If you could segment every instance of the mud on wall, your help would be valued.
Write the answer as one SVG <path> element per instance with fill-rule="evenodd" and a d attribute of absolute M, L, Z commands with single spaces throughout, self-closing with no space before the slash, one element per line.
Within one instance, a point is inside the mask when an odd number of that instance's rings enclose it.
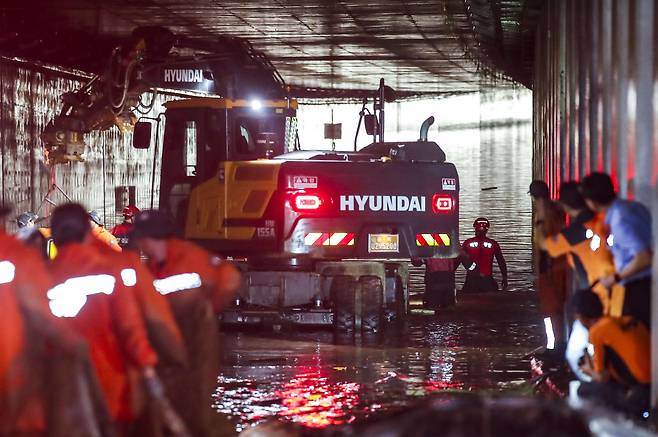
<path fill-rule="evenodd" d="M 151 200 L 151 180 L 155 148 L 136 150 L 131 147 L 131 134 L 122 135 L 116 127 L 104 132 L 86 135 L 85 140 L 87 146 L 84 163 L 59 164 L 53 169 L 44 164 L 44 150 L 40 134 L 48 122 L 57 114 L 61 107 L 60 97 L 62 93 L 78 88 L 85 80 L 83 75 L 0 58 L 0 185 L 3 204 L 14 205 L 14 212 L 6 220 L 7 228 L 11 231 L 15 229 L 13 219 L 19 212 L 40 210 L 40 216 L 47 216 L 54 207 L 44 200 L 51 184 L 51 171 L 55 172 L 53 180 L 70 198 L 100 212 L 109 227 L 121 219 L 116 210 L 122 207 L 115 202 L 115 187 L 134 186 L 137 206 L 141 208 L 149 207 Z M 147 116 L 155 117 L 164 110 L 162 104 L 174 97 L 160 93 L 153 108 Z M 159 165 L 156 169 L 154 201 L 157 207 L 159 177 Z M 66 200 L 62 193 L 56 192 L 49 197 L 57 204 Z"/>

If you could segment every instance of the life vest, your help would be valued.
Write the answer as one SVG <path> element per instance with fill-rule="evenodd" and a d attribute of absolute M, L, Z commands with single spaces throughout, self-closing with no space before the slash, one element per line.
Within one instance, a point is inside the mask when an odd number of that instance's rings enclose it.
<path fill-rule="evenodd" d="M 492 276 L 493 272 L 493 264 L 494 256 L 498 246 L 498 244 L 495 240 L 485 237 L 475 237 L 465 240 L 462 247 L 469 257 L 471 261 L 475 263 L 479 269 L 481 276 Z"/>

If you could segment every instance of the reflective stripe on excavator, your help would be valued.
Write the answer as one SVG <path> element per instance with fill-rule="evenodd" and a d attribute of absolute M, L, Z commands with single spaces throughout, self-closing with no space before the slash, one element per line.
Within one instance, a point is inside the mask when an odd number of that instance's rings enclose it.
<path fill-rule="evenodd" d="M 451 246 L 451 240 L 449 234 L 428 234 L 425 233 L 421 234 L 416 234 L 416 246 Z"/>
<path fill-rule="evenodd" d="M 306 233 L 304 240 L 304 244 L 307 246 L 353 246 L 355 243 L 355 233 Z"/>

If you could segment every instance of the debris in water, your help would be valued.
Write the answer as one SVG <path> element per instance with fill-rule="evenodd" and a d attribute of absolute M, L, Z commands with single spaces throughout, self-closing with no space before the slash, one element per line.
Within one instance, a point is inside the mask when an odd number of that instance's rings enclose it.
<path fill-rule="evenodd" d="M 480 189 L 483 191 L 489 191 L 494 190 L 498 188 L 497 186 L 493 186 L 491 187 L 487 187 Z"/>

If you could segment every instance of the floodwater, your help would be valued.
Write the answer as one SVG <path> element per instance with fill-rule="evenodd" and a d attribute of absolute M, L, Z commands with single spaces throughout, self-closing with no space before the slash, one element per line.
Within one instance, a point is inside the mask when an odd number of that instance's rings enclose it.
<path fill-rule="evenodd" d="M 448 131 L 440 133 L 438 141 L 461 174 L 461 240 L 472 235 L 472 223 L 477 216 L 487 216 L 492 222 L 491 237 L 499 240 L 508 262 L 510 288 L 508 292 L 479 296 L 458 296 L 458 307 L 435 316 L 418 313 L 412 314 L 404 331 L 391 327 L 377 337 L 338 338 L 331 332 L 228 332 L 224 334 L 223 368 L 218 380 L 215 402 L 216 411 L 227 414 L 237 429 L 272 418 L 288 419 L 313 428 L 358 421 L 373 414 L 397 409 L 419 398 L 433 393 L 455 391 L 528 392 L 529 362 L 524 356 L 543 343 L 543 329 L 532 284 L 530 235 L 531 231 L 530 200 L 526 193 L 531 177 L 531 127 L 527 122 L 493 129 Z M 411 287 L 417 292 L 422 290 L 422 269 L 415 269 Z"/>

